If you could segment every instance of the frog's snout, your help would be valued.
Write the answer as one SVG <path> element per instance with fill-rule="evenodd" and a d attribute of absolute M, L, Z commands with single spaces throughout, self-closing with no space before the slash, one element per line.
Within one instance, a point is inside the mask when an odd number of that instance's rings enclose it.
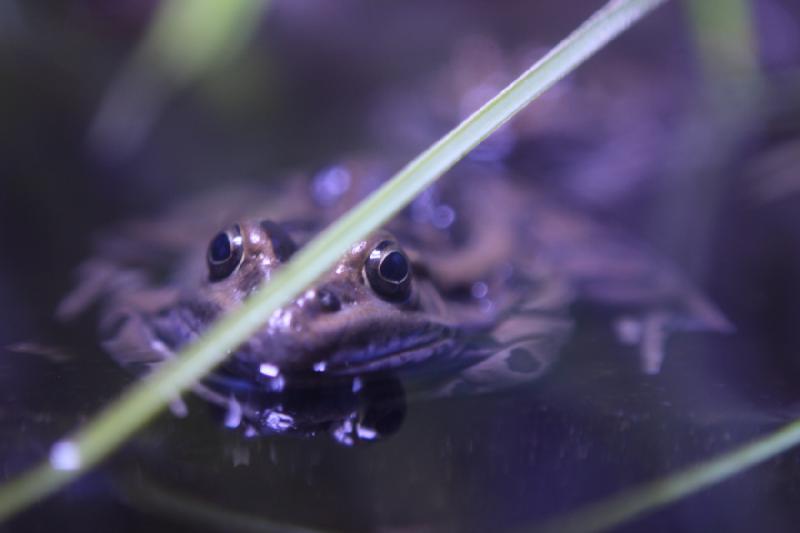
<path fill-rule="evenodd" d="M 295 301 L 295 305 L 314 315 L 325 314 L 332 314 L 341 310 L 342 306 L 342 300 L 340 296 L 334 288 L 327 285 L 322 286 L 308 291 Z"/>

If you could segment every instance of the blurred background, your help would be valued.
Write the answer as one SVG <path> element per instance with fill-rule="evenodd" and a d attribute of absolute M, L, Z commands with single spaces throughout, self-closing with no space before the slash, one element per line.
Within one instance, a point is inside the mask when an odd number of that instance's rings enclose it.
<path fill-rule="evenodd" d="M 361 531 L 485 531 L 529 526 L 544 518 L 727 449 L 800 415 L 800 4 L 792 0 L 669 2 L 603 50 L 470 156 L 500 161 L 509 171 L 540 181 L 552 194 L 613 225 L 623 226 L 668 256 L 716 303 L 737 328 L 731 336 L 696 335 L 674 340 L 662 375 L 644 378 L 616 355 L 612 335 L 590 320 L 579 329 L 557 371 L 535 390 L 414 405 L 399 435 L 370 448 L 345 449 L 328 442 L 270 439 L 244 444 L 206 416 L 179 421 L 166 414 L 104 467 L 11 523 L 8 531 L 95 530 L 284 530 L 290 527 Z M 93 237 L 132 217 L 151 216 L 192 195 L 239 182 L 281 180 L 297 171 L 311 174 L 357 152 L 396 161 L 409 160 L 505 85 L 604 3 L 590 0 L 389 2 L 298 0 L 206 2 L 184 0 L 4 1 L 0 7 L 0 321 L 0 463 L 5 478 L 46 455 L 51 443 L 107 403 L 132 379 L 96 348 L 92 323 L 60 325 L 53 311 L 72 285 L 77 264 L 91 254 Z M 793 530 L 800 454 L 788 455 L 627 527 L 629 531 Z"/>

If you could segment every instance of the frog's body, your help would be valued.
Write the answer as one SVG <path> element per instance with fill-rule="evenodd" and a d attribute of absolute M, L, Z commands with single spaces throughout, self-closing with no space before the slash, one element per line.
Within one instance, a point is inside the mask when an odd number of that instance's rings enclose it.
<path fill-rule="evenodd" d="M 726 320 L 663 261 L 614 232 L 552 202 L 524 180 L 513 180 L 494 169 L 463 164 L 384 228 L 356 244 L 315 285 L 270 317 L 264 328 L 233 353 L 217 374 L 250 384 L 249 390 L 282 388 L 286 376 L 312 376 L 322 380 L 393 373 L 424 379 L 437 394 L 490 390 L 536 379 L 553 363 L 572 326 L 568 308 L 577 299 L 593 300 L 625 312 L 627 340 L 639 342 L 647 370 L 659 368 L 664 331 L 683 328 L 726 329 Z M 114 238 L 106 239 L 100 253 L 83 266 L 81 285 L 62 304 L 61 313 L 67 317 L 84 311 L 90 304 L 100 303 L 103 346 L 125 366 L 151 366 L 171 357 L 184 345 L 198 337 L 219 316 L 237 306 L 291 256 L 292 252 L 380 183 L 391 169 L 361 158 L 324 170 L 311 179 L 288 179 L 283 190 L 261 194 L 246 188 L 200 199 L 155 222 L 131 224 Z M 205 384 L 197 387 L 201 395 L 217 403 L 241 402 L 223 389 Z M 390 255 L 395 279 L 376 279 L 377 265 Z M 251 409 L 251 418 L 263 415 L 258 409 Z"/>

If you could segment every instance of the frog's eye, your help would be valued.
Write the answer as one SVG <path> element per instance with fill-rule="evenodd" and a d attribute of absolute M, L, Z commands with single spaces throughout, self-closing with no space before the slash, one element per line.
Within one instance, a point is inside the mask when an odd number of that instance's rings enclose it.
<path fill-rule="evenodd" d="M 237 267 L 241 261 L 243 253 L 243 242 L 239 225 L 235 225 L 217 234 L 211 241 L 208 248 L 207 256 L 207 260 L 209 271 L 209 277 L 211 281 L 219 281 L 229 276 Z"/>
<path fill-rule="evenodd" d="M 371 252 L 365 264 L 365 275 L 372 289 L 383 298 L 394 301 L 403 301 L 409 297 L 411 290 L 411 270 L 410 263 L 406 255 L 392 241 L 382 241 Z"/>

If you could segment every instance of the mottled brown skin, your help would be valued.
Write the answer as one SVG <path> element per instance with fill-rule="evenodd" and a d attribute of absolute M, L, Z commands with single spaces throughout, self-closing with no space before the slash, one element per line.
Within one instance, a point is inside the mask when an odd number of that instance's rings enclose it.
<path fill-rule="evenodd" d="M 329 373 L 367 372 L 377 366 L 385 368 L 400 366 L 426 359 L 433 350 L 440 350 L 450 346 L 453 327 L 444 316 L 435 313 L 445 307 L 431 283 L 423 277 L 414 278 L 410 298 L 401 302 L 387 301 L 376 294 L 365 279 L 364 266 L 368 256 L 379 242 L 396 240 L 388 232 L 380 231 L 354 245 L 323 278 L 299 297 L 272 315 L 263 329 L 237 351 L 235 357 L 242 363 L 257 366 L 261 363 L 273 364 L 285 370 L 308 370 L 321 363 Z M 243 260 L 231 276 L 220 281 L 203 280 L 194 290 L 180 298 L 175 307 L 180 310 L 153 320 L 154 330 L 167 340 L 176 329 L 176 322 L 190 322 L 202 327 L 231 309 L 238 306 L 263 283 L 269 281 L 273 272 L 282 265 L 271 246 L 270 237 L 257 222 L 242 222 L 241 226 L 244 244 Z M 401 357 L 390 347 L 403 345 Z M 334 309 L 326 303 L 326 299 L 338 302 Z M 182 343 L 180 338 L 171 344 L 176 348 Z"/>

